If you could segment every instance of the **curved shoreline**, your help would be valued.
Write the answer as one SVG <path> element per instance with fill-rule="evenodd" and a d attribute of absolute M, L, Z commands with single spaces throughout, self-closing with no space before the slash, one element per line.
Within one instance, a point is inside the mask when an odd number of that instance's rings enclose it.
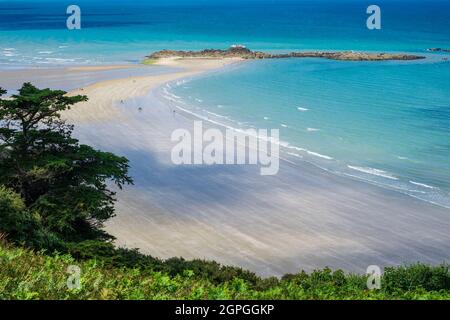
<path fill-rule="evenodd" d="M 66 115 L 70 120 L 77 121 L 96 121 L 125 116 L 118 114 L 117 108 L 110 108 L 113 104 L 130 98 L 143 96 L 156 86 L 175 80 L 195 75 L 233 63 L 240 61 L 242 59 L 216 59 L 212 60 L 194 59 L 169 59 L 162 59 L 155 65 L 173 68 L 175 72 L 155 75 L 141 76 L 135 76 L 99 82 L 70 92 L 70 95 L 87 95 L 91 100 L 80 104 L 75 108 L 67 112 Z"/>
<path fill-rule="evenodd" d="M 263 178 L 259 174 L 259 168 L 252 166 L 174 166 L 169 158 L 172 145 L 169 137 L 175 128 L 191 128 L 192 120 L 174 112 L 158 99 L 154 90 L 165 83 L 203 75 L 242 60 L 189 59 L 185 60 L 169 59 L 164 62 L 164 66 L 176 68 L 169 73 L 130 77 L 104 81 L 75 90 L 71 94 L 88 94 L 91 100 L 65 114 L 75 125 L 75 133 L 82 143 L 88 143 L 101 149 L 125 156 L 131 161 L 131 172 L 137 185 L 118 191 L 117 216 L 106 224 L 107 231 L 117 237 L 117 245 L 132 248 L 139 248 L 142 252 L 163 258 L 179 256 L 189 259 L 198 258 L 218 261 L 223 264 L 240 266 L 264 276 L 279 275 L 304 269 L 308 271 L 326 266 L 363 273 L 369 264 L 390 265 L 420 261 L 437 265 L 445 260 L 450 261 L 450 219 L 449 210 L 413 198 L 409 196 L 350 178 L 338 176 L 305 162 L 299 165 L 284 161 L 277 176 Z"/>
<path fill-rule="evenodd" d="M 450 209 L 450 205 L 447 194 L 436 187 L 425 185 L 435 193 L 422 195 L 423 190 L 418 189 L 414 189 L 414 186 L 424 187 L 424 184 L 398 178 L 394 178 L 387 172 L 369 167 L 365 168 L 355 167 L 349 164 L 336 168 L 333 164 L 331 168 L 325 163 L 319 161 L 324 159 L 332 161 L 337 159 L 291 144 L 280 140 L 280 150 L 282 153 L 280 160 L 287 161 L 292 164 L 299 162 L 305 162 L 336 176 L 361 182 L 367 183 L 378 188 L 401 194 L 427 203 L 431 205 L 446 209 Z M 187 104 L 185 108 L 176 104 L 182 101 L 171 98 L 164 98 L 169 103 L 173 105 L 172 109 L 176 108 L 183 114 L 194 120 L 208 121 L 213 127 L 218 126 L 235 130 L 240 130 L 244 128 L 236 127 L 237 120 L 224 117 L 228 119 L 223 121 L 223 116 L 213 114 L 204 109 L 200 112 L 205 112 L 209 115 L 201 115 L 197 111 L 193 110 L 194 106 Z M 160 85 L 151 91 L 155 91 L 169 84 L 170 86 L 169 90 L 175 87 L 171 84 L 182 80 L 190 81 L 194 78 L 203 78 L 207 76 L 207 73 L 216 72 L 226 72 L 225 67 L 218 70 L 214 70 L 172 81 Z M 299 160 L 299 154 L 292 153 L 300 151 L 304 153 Z M 390 183 L 393 179 L 396 184 Z M 382 180 L 384 178 L 389 180 Z M 374 172 L 366 171 L 369 170 Z"/>
<path fill-rule="evenodd" d="M 420 261 L 436 264 L 450 259 L 450 216 L 448 210 L 391 190 L 327 172 L 308 163 L 294 164 L 283 160 L 278 176 L 261 177 L 256 166 L 174 166 L 170 160 L 170 151 L 173 145 L 169 137 L 175 128 L 192 128 L 192 120 L 172 111 L 167 105 L 158 100 L 156 89 L 168 82 L 201 75 L 214 69 L 211 60 L 197 60 L 193 63 L 204 63 L 203 67 L 194 67 L 171 74 L 109 81 L 88 87 L 81 93 L 91 93 L 91 109 L 84 105 L 83 110 L 87 115 L 76 117 L 76 132 L 80 140 L 127 157 L 131 162 L 131 172 L 135 179 L 136 185 L 118 192 L 117 216 L 107 223 L 106 230 L 117 237 L 117 245 L 133 248 L 139 248 L 142 252 L 163 258 L 178 256 L 214 260 L 227 265 L 238 265 L 265 276 L 278 275 L 303 269 L 310 270 L 326 266 L 362 273 L 369 264 L 390 265 Z M 181 60 L 170 61 L 166 64 L 180 66 Z M 118 96 L 124 99 L 124 103 L 113 103 Z M 219 67 L 223 62 L 213 65 Z"/>

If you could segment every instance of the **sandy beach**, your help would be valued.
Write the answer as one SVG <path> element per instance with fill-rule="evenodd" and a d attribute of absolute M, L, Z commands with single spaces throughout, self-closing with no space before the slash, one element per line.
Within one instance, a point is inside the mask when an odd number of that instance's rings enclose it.
<path fill-rule="evenodd" d="M 166 59 L 146 70 L 162 70 L 152 74 L 139 74 L 139 67 L 126 68 L 132 75 L 79 87 L 70 93 L 88 95 L 89 101 L 78 105 L 64 116 L 76 126 L 75 135 L 83 142 L 130 158 L 131 172 L 136 184 L 118 192 L 117 216 L 107 223 L 106 230 L 117 237 L 117 245 L 140 249 L 142 252 L 163 258 L 175 257 L 212 259 L 225 264 L 242 266 L 265 276 L 278 275 L 303 269 L 308 271 L 327 266 L 354 272 L 364 272 L 369 265 L 389 266 L 420 261 L 435 264 L 450 260 L 450 210 L 427 203 L 402 194 L 348 178 L 336 176 L 307 163 L 295 164 L 281 160 L 279 173 L 274 176 L 260 176 L 258 167 L 245 165 L 223 166 L 174 166 L 169 158 L 173 144 L 170 140 L 171 131 L 179 128 L 192 129 L 193 118 L 178 111 L 159 98 L 158 89 L 167 82 L 195 76 L 237 63 L 238 60 L 191 59 L 185 60 Z M 100 71 L 83 68 L 64 72 Z M 109 71 L 120 70 L 124 67 L 107 67 Z"/>
<path fill-rule="evenodd" d="M 68 118 L 74 121 L 102 121 L 119 117 L 125 114 L 118 115 L 118 109 L 110 107 L 115 103 L 120 102 L 126 99 L 136 97 L 141 97 L 148 93 L 151 89 L 163 84 L 174 80 L 193 76 L 212 69 L 216 69 L 226 65 L 239 62 L 241 59 L 220 59 L 216 60 L 210 59 L 169 59 L 160 60 L 155 66 L 160 66 L 178 69 L 182 69 L 178 72 L 145 76 L 136 76 L 100 82 L 90 86 L 72 91 L 71 94 L 76 95 L 80 94 L 89 96 L 89 101 L 85 103 L 80 104 L 68 114 Z M 108 69 L 113 68 L 109 65 Z M 82 67 L 81 70 L 86 70 Z"/>

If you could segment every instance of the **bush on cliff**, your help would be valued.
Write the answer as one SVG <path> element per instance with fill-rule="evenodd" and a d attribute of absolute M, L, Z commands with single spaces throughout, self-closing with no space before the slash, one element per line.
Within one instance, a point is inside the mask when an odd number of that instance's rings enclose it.
<path fill-rule="evenodd" d="M 8 216 L 8 225 L 4 225 L 0 231 L 9 233 L 9 240 L 36 244 L 35 234 L 22 231 L 31 223 L 38 223 L 40 231 L 61 242 L 77 242 L 89 239 L 107 239 L 111 237 L 102 230 L 102 223 L 114 215 L 115 194 L 107 188 L 107 181 L 111 181 L 119 187 L 132 182 L 128 174 L 128 160 L 110 153 L 98 151 L 89 146 L 80 144 L 72 135 L 73 127 L 65 123 L 61 118 L 61 113 L 77 103 L 88 100 L 85 96 L 67 96 L 64 91 L 37 88 L 29 83 L 25 83 L 17 94 L 8 99 L 0 99 L 0 184 L 8 189 L 3 189 L 3 196 L 10 205 Z M 43 241 L 38 247 L 49 249 Z M 10 232 L 13 225 L 17 227 L 18 232 Z M 0 98 L 6 91 L 0 88 Z"/>
<path fill-rule="evenodd" d="M 0 245 L 0 299 L 450 299 L 450 289 L 447 282 L 449 275 L 447 266 L 434 267 L 422 265 L 388 269 L 382 278 L 380 290 L 368 290 L 366 286 L 366 276 L 345 274 L 341 271 L 319 270 L 309 274 L 303 272 L 286 277 L 265 288 L 255 288 L 246 280 L 238 276 L 226 281 L 215 282 L 207 278 L 198 277 L 193 270 L 186 269 L 183 273 L 172 276 L 165 272 L 160 272 L 138 268 L 113 267 L 95 259 L 79 261 L 68 255 L 56 255 L 50 256 L 34 252 L 28 249 L 11 247 L 5 244 Z M 430 273 L 440 275 L 433 284 L 433 289 L 427 289 L 421 285 L 414 285 L 417 278 L 427 278 Z M 68 280 L 75 275 L 67 268 L 72 265 L 79 267 L 79 287 L 67 287 Z M 392 278 L 401 274 L 405 282 L 398 282 Z"/>
<path fill-rule="evenodd" d="M 33 248 L 45 248 L 51 251 L 58 250 L 62 250 L 64 247 L 61 241 L 54 235 L 43 228 L 39 220 L 39 217 L 31 211 L 27 209 L 21 197 L 17 193 L 12 190 L 0 185 L 0 232 L 6 235 L 16 243 Z"/>
<path fill-rule="evenodd" d="M 84 261 L 92 259 L 100 261 L 106 266 L 111 266 L 117 268 L 138 268 L 143 271 L 151 271 L 162 272 L 171 276 L 183 275 L 188 270 L 192 271 L 196 278 L 201 279 L 207 279 L 216 285 L 233 279 L 238 277 L 245 280 L 253 287 L 257 288 L 266 287 L 275 281 L 271 280 L 262 279 L 254 273 L 238 267 L 227 266 L 223 266 L 214 261 L 197 260 L 186 260 L 182 258 L 172 258 L 164 260 L 140 253 L 137 249 L 116 248 L 112 243 L 98 241 L 88 240 L 80 243 L 69 244 L 68 249 L 68 253 L 73 257 L 79 261 Z"/>

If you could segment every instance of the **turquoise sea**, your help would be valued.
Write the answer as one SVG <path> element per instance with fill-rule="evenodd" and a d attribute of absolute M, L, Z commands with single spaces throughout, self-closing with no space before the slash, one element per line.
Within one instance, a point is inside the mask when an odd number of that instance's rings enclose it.
<path fill-rule="evenodd" d="M 409 52 L 425 55 L 425 60 L 406 62 L 344 62 L 316 59 L 292 59 L 272 61 L 254 61 L 229 67 L 224 70 L 186 81 L 172 84 L 165 94 L 179 106 L 209 119 L 239 128 L 280 128 L 283 156 L 291 161 L 307 161 L 340 175 L 363 180 L 450 208 L 450 53 L 431 53 L 426 50 L 433 47 L 450 48 L 450 1 L 377 1 L 382 13 L 382 30 L 366 29 L 366 8 L 373 2 L 356 0 L 338 1 L 325 0 L 315 1 L 137 1 L 131 4 L 115 1 L 77 1 L 82 11 L 82 30 L 69 31 L 65 27 L 66 9 L 69 4 L 64 1 L 0 1 L 0 68 L 137 62 L 150 52 L 166 48 L 183 49 L 225 48 L 234 43 L 246 44 L 250 49 L 269 51 L 309 50 L 355 50 Z"/>
<path fill-rule="evenodd" d="M 395 62 L 341 62 L 318 59 L 271 61 L 256 61 L 233 67 L 225 72 L 213 73 L 206 77 L 172 85 L 168 97 L 170 102 L 210 120 L 239 128 L 279 128 L 283 156 L 292 161 L 308 161 L 332 172 L 365 180 L 406 193 L 415 197 L 450 207 L 450 63 L 431 58 L 425 61 L 401 63 Z"/>
<path fill-rule="evenodd" d="M 358 0 L 154 0 L 121 1 L 117 0 L 79 0 L 75 1 L 47 0 L 0 0 L 0 66 L 29 64 L 36 65 L 73 64 L 124 62 L 136 62 L 152 51 L 166 48 L 181 49 L 225 48 L 234 43 L 242 43 L 255 50 L 277 51 L 317 49 L 332 50 L 411 51 L 422 52 L 428 48 L 450 46 L 450 2 L 446 0 L 379 0 L 375 2 L 381 7 L 382 30 L 369 31 L 366 26 L 366 9 L 374 1 Z M 66 25 L 66 8 L 73 3 L 81 8 L 81 30 L 67 30 Z"/>

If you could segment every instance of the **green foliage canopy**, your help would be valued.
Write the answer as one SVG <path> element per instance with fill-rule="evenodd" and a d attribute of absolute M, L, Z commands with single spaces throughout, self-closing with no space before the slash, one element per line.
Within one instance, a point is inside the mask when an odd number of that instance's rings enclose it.
<path fill-rule="evenodd" d="M 27 210 L 36 216 L 41 226 L 64 241 L 82 241 L 88 239 L 105 239 L 110 237 L 101 230 L 103 223 L 114 215 L 115 193 L 108 188 L 108 181 L 112 181 L 118 188 L 133 182 L 128 173 L 128 159 L 110 153 L 96 150 L 89 146 L 81 144 L 72 137 L 73 126 L 66 123 L 60 114 L 77 103 L 88 100 L 86 96 L 68 96 L 65 91 L 38 88 L 29 83 L 25 83 L 17 94 L 5 99 L 0 99 L 0 184 L 19 194 Z M 7 92 L 0 88 L 0 98 Z"/>

